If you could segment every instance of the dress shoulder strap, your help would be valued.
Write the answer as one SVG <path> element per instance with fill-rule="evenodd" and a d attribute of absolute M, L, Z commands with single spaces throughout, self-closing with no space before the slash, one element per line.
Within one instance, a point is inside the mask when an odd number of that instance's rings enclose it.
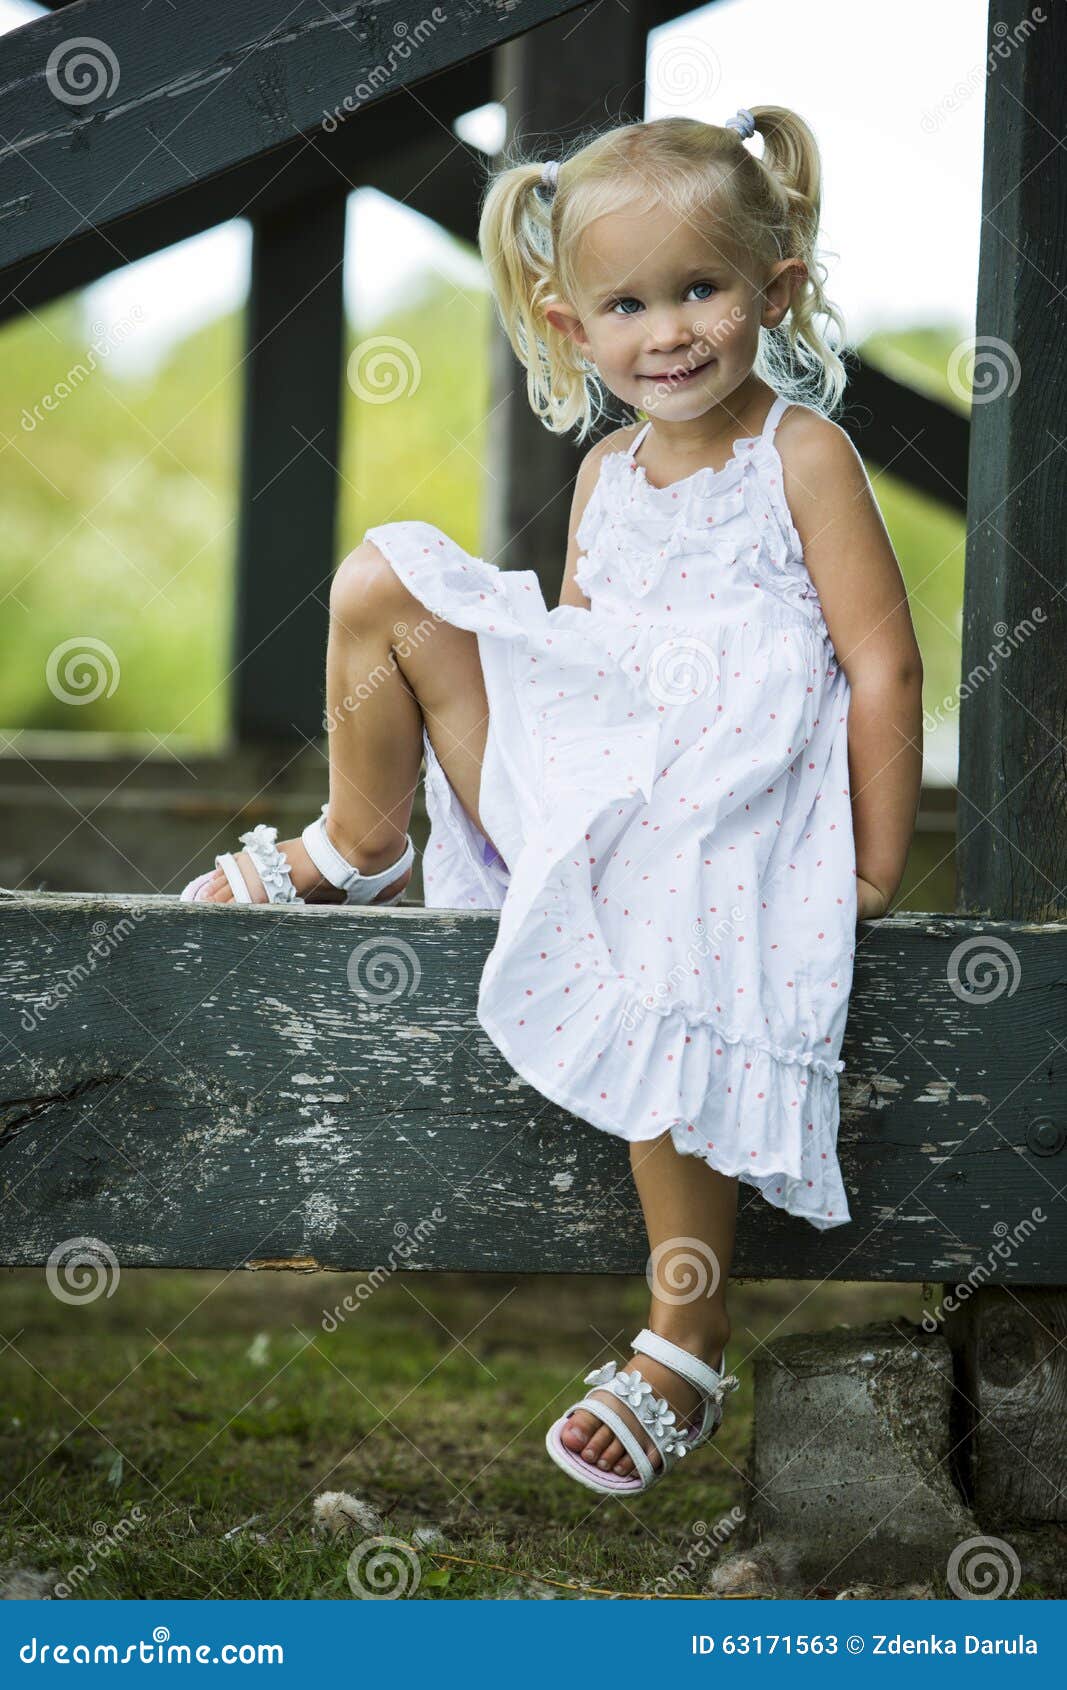
<path fill-rule="evenodd" d="M 791 402 L 785 395 L 779 395 L 774 401 L 768 413 L 760 438 L 768 442 L 772 441 L 776 429 L 782 415 Z"/>
<path fill-rule="evenodd" d="M 631 443 L 626 455 L 628 460 L 632 461 L 640 445 L 651 426 L 652 420 L 650 417 L 646 422 L 637 435 Z"/>

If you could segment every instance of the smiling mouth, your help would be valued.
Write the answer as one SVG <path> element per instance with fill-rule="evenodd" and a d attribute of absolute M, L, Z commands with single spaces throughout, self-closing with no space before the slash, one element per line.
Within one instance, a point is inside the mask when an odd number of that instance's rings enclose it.
<path fill-rule="evenodd" d="M 710 366 L 714 359 L 708 359 L 703 363 L 693 367 L 692 369 L 650 374 L 642 379 L 667 382 L 673 385 L 682 385 L 702 370 Z"/>

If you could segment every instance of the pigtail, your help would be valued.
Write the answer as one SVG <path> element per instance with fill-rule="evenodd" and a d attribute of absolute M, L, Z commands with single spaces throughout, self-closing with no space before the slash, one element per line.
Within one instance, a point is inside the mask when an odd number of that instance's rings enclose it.
<path fill-rule="evenodd" d="M 765 143 L 761 163 L 785 193 L 789 248 L 780 257 L 801 257 L 807 266 L 808 278 L 794 294 L 791 308 L 780 330 L 765 332 L 764 361 L 770 383 L 781 391 L 816 388 L 818 408 L 831 411 L 837 407 L 847 382 L 845 366 L 816 319 L 835 326 L 838 346 L 845 345 L 845 317 L 824 292 L 828 273 L 817 248 L 821 211 L 821 165 L 818 147 L 812 131 L 799 115 L 786 107 L 752 107 L 756 129 Z M 802 373 L 799 384 L 796 375 L 797 366 Z"/>
<path fill-rule="evenodd" d="M 581 440 L 591 425 L 590 390 L 596 374 L 572 341 L 549 322 L 544 311 L 553 298 L 553 224 L 559 197 L 567 191 L 559 181 L 554 189 L 542 185 L 542 165 L 526 161 L 499 169 L 486 189 L 479 218 L 478 243 L 490 281 L 498 319 L 516 355 L 527 372 L 527 390 L 530 407 L 552 432 L 564 435 L 579 423 Z"/>

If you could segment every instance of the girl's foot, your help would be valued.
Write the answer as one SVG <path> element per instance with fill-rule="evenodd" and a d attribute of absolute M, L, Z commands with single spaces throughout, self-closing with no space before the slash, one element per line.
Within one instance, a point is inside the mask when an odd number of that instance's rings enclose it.
<path fill-rule="evenodd" d="M 587 1410 L 577 1408 L 564 1424 L 560 1437 L 567 1448 L 603 1471 L 612 1471 L 621 1476 L 629 1476 L 634 1470 L 634 1464 L 612 1429 Z M 677 1427 L 684 1428 L 703 1400 L 697 1388 L 665 1365 L 644 1354 L 632 1354 L 624 1369 L 647 1379 L 655 1395 L 664 1397 L 675 1411 Z M 697 1340 L 670 1332 L 661 1333 L 721 1372 L 723 1352 L 729 1336 L 729 1329 L 712 1339 L 705 1337 Z M 614 1394 L 605 1392 L 605 1398 L 639 1435 L 645 1432 L 635 1413 Z M 645 1433 L 643 1446 L 654 1468 L 658 1470 L 663 1463 L 653 1441 Z"/>
<path fill-rule="evenodd" d="M 278 850 L 286 857 L 297 894 L 308 902 L 344 903 L 345 892 L 323 879 L 311 859 L 301 838 L 278 843 Z M 378 872 L 400 857 L 403 846 L 394 845 L 385 852 L 374 853 L 361 849 L 347 849 L 333 841 L 342 854 L 365 874 Z M 246 851 L 233 854 L 255 902 L 268 903 L 267 895 L 261 879 Z M 233 893 L 224 871 L 219 867 L 199 895 L 201 901 L 233 902 Z M 390 885 L 384 888 L 371 902 L 379 903 L 400 893 L 410 880 L 412 872 L 410 866 Z"/>

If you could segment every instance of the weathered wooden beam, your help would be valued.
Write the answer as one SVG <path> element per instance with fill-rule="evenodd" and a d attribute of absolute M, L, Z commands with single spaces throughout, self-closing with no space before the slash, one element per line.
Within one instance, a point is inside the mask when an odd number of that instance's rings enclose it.
<path fill-rule="evenodd" d="M 336 497 L 345 332 L 343 276 L 347 190 L 342 182 L 290 214 L 275 213 L 253 221 L 252 279 L 246 318 L 243 429 L 232 684 L 234 731 L 239 742 L 268 739 L 294 742 L 321 737 L 330 584 L 335 564 Z"/>
<path fill-rule="evenodd" d="M 1067 665 L 1067 500 L 1063 468 L 1067 421 L 1067 356 L 1062 337 L 1062 256 L 1067 238 L 1067 152 L 1055 142 L 1063 127 L 1067 7 L 1051 7 L 1040 23 L 1018 15 L 1007 0 L 990 0 L 988 44 L 997 71 L 986 79 L 985 143 L 963 625 L 959 842 L 960 908 L 1018 919 L 1050 919 L 1067 915 Z"/>
<path fill-rule="evenodd" d="M 90 227 L 43 254 L 35 254 L 5 267 L 0 246 L 0 320 L 34 308 L 157 251 L 233 218 L 289 212 L 344 182 L 349 188 L 374 187 L 438 222 L 472 244 L 476 241 L 478 198 L 486 163 L 478 149 L 448 139 L 455 119 L 491 99 L 490 54 L 431 78 L 419 91 L 417 102 L 405 93 L 369 108 L 358 120 L 312 136 L 297 136 L 284 146 L 134 212 L 112 227 Z"/>
<path fill-rule="evenodd" d="M 353 0 L 326 9 L 315 0 L 186 0 L 180 8 L 160 8 L 147 29 L 142 14 L 121 0 L 82 0 L 0 38 L 0 211 L 8 265 L 41 254 L 93 227 L 109 229 L 126 216 L 319 129 L 325 112 L 353 119 L 375 103 L 556 17 L 581 9 L 575 0 L 514 0 L 507 6 L 480 0 L 453 13 L 426 8 L 419 0 Z M 96 45 L 70 50 L 79 37 Z"/>
<path fill-rule="evenodd" d="M 642 1272 L 648 1249 L 624 1143 L 566 1114 L 516 1075 L 480 1028 L 475 1014 L 479 979 L 498 927 L 495 913 L 393 908 L 201 909 L 165 898 L 0 896 L 0 1203 L 3 1263 L 43 1263 L 60 1240 L 94 1235 L 128 1265 L 227 1267 L 239 1264 L 369 1270 L 402 1259 L 406 1268 Z M 1067 929 L 913 916 L 862 925 L 842 1081 L 840 1151 L 853 1222 L 824 1234 L 775 1210 L 743 1185 L 736 1271 L 740 1276 L 957 1281 L 984 1262 L 995 1281 L 1039 1285 L 1067 1283 L 1067 1237 L 1062 1224 L 1064 1063 L 1057 1019 L 1067 956 Z M 1036 1210 L 1044 1214 L 1007 1265 L 990 1247 L 999 1222 L 1013 1227 Z M 980 960 L 1011 954 L 1018 962 L 1017 989 L 991 989 Z"/>

